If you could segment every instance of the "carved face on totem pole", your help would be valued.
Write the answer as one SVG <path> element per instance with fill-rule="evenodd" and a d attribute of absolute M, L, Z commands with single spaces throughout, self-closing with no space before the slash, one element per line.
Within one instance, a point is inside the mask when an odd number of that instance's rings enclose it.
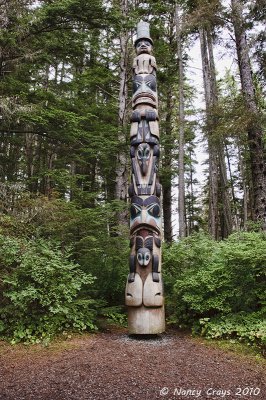
<path fill-rule="evenodd" d="M 151 259 L 151 253 L 149 249 L 145 248 L 140 248 L 137 253 L 137 259 L 138 263 L 142 266 L 147 266 L 149 263 Z"/>
<path fill-rule="evenodd" d="M 134 76 L 133 83 L 133 91 L 132 102 L 133 108 L 139 105 L 144 104 L 149 105 L 155 108 L 157 107 L 157 90 L 156 79 L 153 74 L 140 74 Z"/>
<path fill-rule="evenodd" d="M 149 144 L 147 143 L 142 143 L 138 145 L 137 152 L 137 158 L 140 168 L 142 175 L 146 175 L 148 171 L 150 159 L 151 159 L 151 149 Z"/>
<path fill-rule="evenodd" d="M 132 199 L 130 211 L 130 228 L 131 234 L 142 228 L 146 226 L 151 230 L 160 233 L 161 225 L 161 212 L 160 201 L 158 197 L 154 196 L 150 196 L 145 199 L 137 196 L 133 196 Z"/>
<path fill-rule="evenodd" d="M 132 174 L 132 180 L 128 192 L 130 197 L 135 195 L 140 196 L 149 196 L 154 195 L 158 197 L 160 196 L 161 190 L 160 185 L 158 181 L 157 175 L 159 158 L 160 151 L 158 145 L 151 142 L 151 144 L 144 142 L 138 144 L 136 139 L 135 145 L 131 146 L 131 150 Z"/>
<path fill-rule="evenodd" d="M 136 242 L 137 260 L 140 266 L 144 267 L 148 266 L 152 258 L 153 242 L 153 237 L 149 236 L 145 238 L 141 236 L 136 236 Z"/>
<path fill-rule="evenodd" d="M 136 42 L 135 47 L 137 56 L 138 55 L 143 53 L 150 54 L 152 53 L 152 45 L 151 41 L 145 38 L 143 38 Z"/>

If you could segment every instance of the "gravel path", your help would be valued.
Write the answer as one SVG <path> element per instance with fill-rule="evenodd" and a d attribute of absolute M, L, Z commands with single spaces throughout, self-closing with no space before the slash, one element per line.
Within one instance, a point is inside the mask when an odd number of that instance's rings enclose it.
<path fill-rule="evenodd" d="M 219 349 L 208 346 L 185 335 L 170 333 L 164 335 L 158 339 L 139 340 L 134 338 L 130 338 L 123 332 L 103 333 L 89 336 L 85 335 L 68 340 L 65 344 L 53 345 L 46 349 L 36 346 L 27 348 L 23 347 L 14 347 L 4 344 L 0 344 L 0 400 L 7 400 L 125 400 L 164 399 L 168 400 L 181 399 L 266 399 L 266 372 L 261 365 L 257 365 L 247 358 Z"/>

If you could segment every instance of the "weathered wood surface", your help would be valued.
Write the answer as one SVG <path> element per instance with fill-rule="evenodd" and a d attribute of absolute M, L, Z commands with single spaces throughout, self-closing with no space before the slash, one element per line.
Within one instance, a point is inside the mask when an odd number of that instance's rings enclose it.
<path fill-rule="evenodd" d="M 151 55 L 153 43 L 149 33 L 149 24 L 140 21 L 138 25 L 138 32 L 135 46 L 137 55 L 133 62 L 133 86 L 132 105 L 133 111 L 131 119 L 130 144 L 131 168 L 132 168 L 131 183 L 129 187 L 129 194 L 131 198 L 130 221 L 130 245 L 129 272 L 125 293 L 125 302 L 128 307 L 128 328 L 130 334 L 155 334 L 162 333 L 165 329 L 165 321 L 163 287 L 161 272 L 161 240 L 162 236 L 161 219 L 161 186 L 158 180 L 158 170 L 160 150 L 159 145 L 158 102 L 156 74 L 156 59 Z"/>

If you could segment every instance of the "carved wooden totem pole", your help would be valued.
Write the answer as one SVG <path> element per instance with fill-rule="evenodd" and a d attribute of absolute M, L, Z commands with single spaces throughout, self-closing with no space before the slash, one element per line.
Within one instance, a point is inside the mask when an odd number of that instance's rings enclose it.
<path fill-rule="evenodd" d="M 130 253 L 129 266 L 130 272 L 128 276 L 125 293 L 126 303 L 128 307 L 128 320 L 129 334 L 157 334 L 165 331 L 165 324 L 163 286 L 161 272 L 161 203 L 160 199 L 161 187 L 157 177 L 160 151 L 159 144 L 158 103 L 156 77 L 156 59 L 151 55 L 153 43 L 149 31 L 149 24 L 142 21 L 137 25 L 137 38 L 135 42 L 136 56 L 133 62 L 133 91 L 132 104 L 133 110 L 131 120 L 130 143 L 130 152 L 132 169 L 131 182 L 129 189 L 129 195 L 131 199 L 130 218 Z"/>

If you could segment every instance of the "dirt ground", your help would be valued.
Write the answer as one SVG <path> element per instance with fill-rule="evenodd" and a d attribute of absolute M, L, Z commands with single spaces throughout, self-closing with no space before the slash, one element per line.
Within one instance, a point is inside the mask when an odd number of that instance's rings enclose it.
<path fill-rule="evenodd" d="M 11 346 L 0 342 L 0 400 L 103 400 L 164 399 L 168 400 L 177 399 L 266 399 L 266 372 L 263 365 L 247 357 L 207 345 L 186 335 L 170 332 L 156 339 L 147 338 L 143 340 L 128 337 L 124 331 L 111 332 L 75 337 L 59 344 L 53 344 L 47 348 L 39 346 Z"/>

